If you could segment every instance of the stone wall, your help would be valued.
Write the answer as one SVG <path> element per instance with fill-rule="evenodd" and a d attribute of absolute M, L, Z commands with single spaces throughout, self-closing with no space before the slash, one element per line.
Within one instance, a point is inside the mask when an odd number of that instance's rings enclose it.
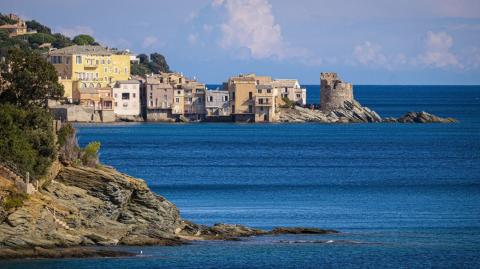
<path fill-rule="evenodd" d="M 321 110 L 325 112 L 329 112 L 335 109 L 340 108 L 344 108 L 345 101 L 353 102 L 353 88 L 352 84 L 348 83 L 342 81 L 339 76 L 335 73 L 321 73 L 320 78 L 320 84 L 321 88 L 320 91 L 320 102 Z"/>

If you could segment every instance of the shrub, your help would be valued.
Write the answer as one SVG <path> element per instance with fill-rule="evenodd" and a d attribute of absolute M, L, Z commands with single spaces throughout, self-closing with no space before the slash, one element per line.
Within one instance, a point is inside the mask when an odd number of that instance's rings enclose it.
<path fill-rule="evenodd" d="M 96 141 L 92 142 L 91 142 L 83 149 L 82 156 L 82 161 L 83 165 L 90 167 L 96 167 L 99 162 L 99 158 L 98 154 L 101 146 L 100 142 Z"/>
<path fill-rule="evenodd" d="M 288 97 L 284 96 L 286 97 L 282 97 L 282 101 L 285 103 L 279 107 L 283 108 L 295 108 L 295 102 L 291 101 Z"/>
<path fill-rule="evenodd" d="M 13 189 L 9 189 L 10 195 L 4 198 L 2 205 L 5 210 L 7 211 L 23 206 L 24 202 L 28 197 L 26 194 Z"/>

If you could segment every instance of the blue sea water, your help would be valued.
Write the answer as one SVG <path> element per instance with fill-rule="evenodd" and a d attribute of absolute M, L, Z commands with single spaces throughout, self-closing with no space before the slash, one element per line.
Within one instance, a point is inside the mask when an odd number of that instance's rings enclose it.
<path fill-rule="evenodd" d="M 307 226 L 341 230 L 340 235 L 259 237 L 236 242 L 201 242 L 179 247 L 146 247 L 124 248 L 136 252 L 143 251 L 144 256 L 134 258 L 9 261 L 0 263 L 1 268 L 297 268 L 480 268 L 480 86 L 357 86 L 354 91 L 357 99 L 383 116 L 399 116 L 408 111 L 426 111 L 442 116 L 451 116 L 460 120 L 459 124 L 361 124 L 339 125 L 315 124 L 152 124 L 78 125 L 81 145 L 93 140 L 102 142 L 101 160 L 121 171 L 144 179 L 155 192 L 166 197 L 178 206 L 183 218 L 209 225 L 220 222 L 235 223 L 267 229 L 277 226 Z M 308 86 L 308 103 L 318 103 L 318 86 Z"/>

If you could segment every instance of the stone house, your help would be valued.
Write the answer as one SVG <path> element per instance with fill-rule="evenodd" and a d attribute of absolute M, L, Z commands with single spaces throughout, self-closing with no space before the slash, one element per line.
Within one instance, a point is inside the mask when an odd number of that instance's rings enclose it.
<path fill-rule="evenodd" d="M 142 102 L 144 118 L 148 121 L 170 121 L 175 120 L 176 117 L 173 116 L 173 111 L 174 94 L 174 90 L 171 84 L 166 83 L 162 82 L 158 76 L 154 75 L 155 76 L 147 76 L 142 88 L 143 94 Z"/>
<path fill-rule="evenodd" d="M 206 111 L 206 116 L 208 117 L 221 116 L 230 116 L 229 101 L 229 93 L 228 91 L 216 90 L 207 90 L 205 99 L 206 99 L 205 105 Z"/>
<path fill-rule="evenodd" d="M 307 98 L 306 89 L 302 88 L 297 80 L 293 79 L 275 79 L 272 84 L 277 91 L 281 101 L 282 98 L 287 98 L 296 104 L 301 106 L 305 106 L 307 102 Z"/>

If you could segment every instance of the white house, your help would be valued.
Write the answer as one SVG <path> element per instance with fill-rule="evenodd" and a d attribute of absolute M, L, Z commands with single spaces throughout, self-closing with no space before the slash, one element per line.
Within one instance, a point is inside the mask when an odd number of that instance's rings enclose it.
<path fill-rule="evenodd" d="M 140 88 L 140 82 L 136 80 L 126 80 L 124 81 L 117 81 L 113 87 L 114 107 L 114 112 L 118 119 L 119 118 L 134 119 L 141 116 L 141 111 Z"/>

